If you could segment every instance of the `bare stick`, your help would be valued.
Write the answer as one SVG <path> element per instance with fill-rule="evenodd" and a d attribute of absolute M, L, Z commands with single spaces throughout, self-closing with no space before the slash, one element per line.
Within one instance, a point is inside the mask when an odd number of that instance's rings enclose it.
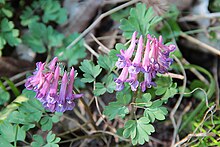
<path fill-rule="evenodd" d="M 179 22 L 188 21 L 194 21 L 200 19 L 210 19 L 220 17 L 220 12 L 216 12 L 218 13 L 213 13 L 201 15 L 192 15 L 183 17 L 179 19 Z"/>
<path fill-rule="evenodd" d="M 195 44 L 208 50 L 208 51 L 217 55 L 220 56 L 220 51 L 217 49 L 204 43 L 199 40 L 184 33 L 180 33 L 180 36 Z"/>
<path fill-rule="evenodd" d="M 99 45 L 103 48 L 103 52 L 105 52 L 107 54 L 111 51 L 99 41 L 91 32 L 90 35 L 98 45 Z"/>
<path fill-rule="evenodd" d="M 200 137 L 209 136 L 213 136 L 213 137 L 217 135 L 215 134 L 211 132 L 212 133 L 203 133 L 193 134 L 189 134 L 179 142 L 174 145 L 174 147 L 178 146 L 182 144 L 188 140 L 189 138 L 194 137 Z"/>
<path fill-rule="evenodd" d="M 98 58 L 99 56 L 99 54 L 92 49 L 87 43 L 84 43 L 84 48 L 85 46 L 87 50 L 88 49 L 92 55 L 93 55 Z"/>
<path fill-rule="evenodd" d="M 138 2 L 140 0 L 133 0 L 131 1 L 130 1 L 117 7 L 106 12 L 100 15 L 89 27 L 85 30 L 74 40 L 68 45 L 66 49 L 69 49 L 73 47 L 71 46 L 73 46 L 79 41 L 93 29 L 101 20 L 107 16 L 109 16 L 109 15 L 114 13 L 124 8 L 134 4 Z"/>
<path fill-rule="evenodd" d="M 184 76 L 179 74 L 171 73 L 169 72 L 162 75 L 166 76 L 170 76 L 172 78 L 183 80 L 184 78 Z"/>
<path fill-rule="evenodd" d="M 176 138 L 178 131 L 179 128 L 176 124 L 174 116 L 181 103 L 183 96 L 184 91 L 185 91 L 187 79 L 185 71 L 183 66 L 179 59 L 175 56 L 173 54 L 173 56 L 175 60 L 179 65 L 182 71 L 184 77 L 183 82 L 183 88 L 178 100 L 171 112 L 170 114 L 170 118 L 174 127 L 173 139 L 172 140 L 171 146 L 173 146 L 175 143 Z"/>
<path fill-rule="evenodd" d="M 198 79 L 199 79 L 205 83 L 207 85 L 209 85 L 209 81 L 198 71 L 194 68 L 193 67 L 188 69 L 190 70 L 190 71 L 198 77 Z M 191 64 L 184 58 L 181 60 L 183 64 L 187 65 Z"/>

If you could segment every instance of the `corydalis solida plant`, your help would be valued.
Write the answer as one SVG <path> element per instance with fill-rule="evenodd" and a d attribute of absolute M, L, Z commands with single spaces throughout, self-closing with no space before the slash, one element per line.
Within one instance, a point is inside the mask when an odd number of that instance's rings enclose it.
<path fill-rule="evenodd" d="M 169 68 L 172 63 L 173 59 L 169 57 L 170 53 L 174 51 L 176 49 L 175 45 L 172 44 L 168 45 L 164 45 L 163 42 L 162 36 L 159 37 L 159 39 L 152 37 L 149 33 L 147 36 L 147 42 L 145 47 L 142 34 L 138 40 L 137 39 L 137 32 L 134 32 L 132 36 L 131 43 L 127 50 L 120 50 L 120 54 L 116 55 L 119 57 L 118 62 L 117 60 L 116 65 L 119 69 L 123 68 L 121 73 L 117 79 L 115 80 L 116 84 L 116 89 L 117 91 L 121 91 L 124 87 L 124 83 L 127 82 L 130 84 L 131 88 L 132 91 L 136 91 L 138 87 L 139 86 L 140 86 L 143 93 L 146 89 L 156 85 L 153 81 L 153 80 L 156 76 L 157 72 L 162 74 L 167 73 Z M 140 82 L 138 80 L 138 75 L 142 73 L 144 77 L 144 81 Z M 136 45 L 137 46 L 137 50 L 133 60 L 132 59 L 132 55 L 134 54 Z"/>
<path fill-rule="evenodd" d="M 33 75 L 29 77 L 26 81 L 25 86 L 28 90 L 34 90 L 36 93 L 36 98 L 42 103 L 44 107 L 52 112 L 63 112 L 67 110 L 71 110 L 74 108 L 75 104 L 73 100 L 82 96 L 82 94 L 75 94 L 72 92 L 73 88 L 74 76 L 74 68 L 71 68 L 71 70 L 69 74 L 65 71 L 63 75 L 63 77 L 60 73 L 61 69 L 57 63 L 58 58 L 56 56 L 47 66 L 46 63 L 39 62 L 35 64 L 37 67 L 35 72 L 33 72 Z M 59 84 L 59 83 L 61 79 L 61 84 Z"/>

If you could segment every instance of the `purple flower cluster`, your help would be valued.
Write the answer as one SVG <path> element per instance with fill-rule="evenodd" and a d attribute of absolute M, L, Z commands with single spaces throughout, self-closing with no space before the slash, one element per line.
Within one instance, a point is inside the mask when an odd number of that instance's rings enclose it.
<path fill-rule="evenodd" d="M 131 88 L 132 91 L 136 91 L 139 85 L 144 93 L 147 87 L 148 89 L 152 86 L 156 86 L 156 84 L 152 81 L 156 76 L 157 72 L 162 74 L 167 72 L 173 60 L 169 56 L 170 52 L 173 52 L 176 48 L 176 46 L 172 44 L 170 45 L 164 45 L 163 42 L 162 36 L 159 37 L 159 39 L 152 37 L 149 33 L 147 36 L 147 42 L 145 47 L 144 44 L 143 36 L 142 35 L 137 41 L 137 32 L 134 32 L 132 36 L 131 42 L 130 45 L 127 50 L 120 50 L 120 54 L 116 55 L 119 57 L 117 63 L 116 61 L 116 66 L 120 69 L 122 69 L 122 71 L 118 78 L 115 80 L 116 84 L 116 89 L 117 91 L 121 91 L 124 87 L 124 83 L 126 82 L 130 84 Z M 138 75 L 141 75 L 139 74 L 143 74 L 144 78 L 145 79 L 141 82 L 138 81 Z M 137 45 L 137 49 L 134 58 L 132 59 L 136 47 Z"/>
<path fill-rule="evenodd" d="M 33 72 L 33 75 L 29 77 L 26 81 L 25 86 L 28 90 L 34 90 L 36 93 L 36 98 L 42 103 L 44 107 L 52 112 L 63 112 L 67 110 L 71 110 L 74 108 L 75 104 L 73 100 L 82 96 L 82 94 L 74 94 L 73 92 L 74 72 L 74 68 L 72 68 L 69 74 L 69 76 L 66 71 L 64 72 L 63 76 L 61 76 L 60 71 L 61 70 L 59 66 L 57 63 L 58 58 L 56 57 L 47 65 L 44 63 L 40 62 L 36 63 L 37 68 L 35 72 Z M 61 84 L 59 84 L 59 83 L 61 79 Z"/>

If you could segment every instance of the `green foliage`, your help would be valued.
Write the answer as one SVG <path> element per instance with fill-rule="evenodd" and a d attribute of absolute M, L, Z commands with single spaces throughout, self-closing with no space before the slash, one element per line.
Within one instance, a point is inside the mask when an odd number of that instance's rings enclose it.
<path fill-rule="evenodd" d="M 177 95 L 178 90 L 177 88 L 177 84 L 172 82 L 172 78 L 170 77 L 161 76 L 159 77 L 158 77 L 156 81 L 157 87 L 155 87 L 156 91 L 155 90 L 155 94 L 160 96 L 163 95 L 161 98 L 161 100 L 166 101 L 170 98 L 174 96 L 176 93 Z"/>
<path fill-rule="evenodd" d="M 220 143 L 218 139 L 219 138 L 219 134 L 220 122 L 219 115 L 218 113 L 214 113 L 210 112 L 210 115 L 212 115 L 212 118 L 211 116 L 209 120 L 206 116 L 206 121 L 204 121 L 202 126 L 200 125 L 200 121 L 202 120 L 197 120 L 192 123 L 192 128 L 194 131 L 197 127 L 198 128 L 197 132 L 203 133 L 207 133 L 208 132 L 213 135 L 207 135 L 201 138 L 196 139 L 191 141 L 192 142 L 192 146 L 211 146 L 209 147 L 216 146 L 220 146 Z"/>
<path fill-rule="evenodd" d="M 152 102 L 150 101 L 151 99 L 151 95 L 148 93 L 146 93 L 142 95 L 142 98 L 137 98 L 135 102 L 135 103 L 137 106 L 148 107 L 152 105 Z"/>
<path fill-rule="evenodd" d="M 149 135 L 151 135 L 151 133 L 155 132 L 154 126 L 150 124 L 150 120 L 146 117 L 142 117 L 137 120 L 128 120 L 125 124 L 123 134 L 124 137 L 126 138 L 130 137 L 132 141 L 132 144 L 135 145 L 139 144 L 143 145 L 144 143 L 149 141 Z"/>
<path fill-rule="evenodd" d="M 212 0 L 211 2 L 210 0 L 209 6 L 209 10 L 211 10 L 213 12 L 220 12 L 220 1 L 218 0 Z"/>
<path fill-rule="evenodd" d="M 151 7 L 148 9 L 147 9 L 145 4 L 139 3 L 136 6 L 136 8 L 131 8 L 130 13 L 130 17 L 129 15 L 128 19 L 123 19 L 121 20 L 121 24 L 120 28 L 123 32 L 123 36 L 124 36 L 129 39 L 132 35 L 134 31 L 138 31 L 139 34 L 142 35 L 146 36 L 149 32 L 151 27 L 155 24 L 161 20 L 161 18 L 157 16 L 154 15 L 154 12 L 152 7 Z"/>
<path fill-rule="evenodd" d="M 160 100 L 157 100 L 153 102 L 152 105 L 147 108 L 145 108 L 144 115 L 146 117 L 152 122 L 156 121 L 155 120 L 155 119 L 160 120 L 164 120 L 166 115 L 167 115 L 168 112 L 166 108 L 165 107 L 161 107 L 162 103 Z"/>
<path fill-rule="evenodd" d="M 22 37 L 24 43 L 28 45 L 34 52 L 43 53 L 47 51 L 49 49 L 54 48 L 52 47 L 57 47 L 61 46 L 64 35 L 59 33 L 51 27 L 52 26 L 46 27 L 44 24 L 40 23 L 33 23 L 29 25 L 29 32 Z"/>
<path fill-rule="evenodd" d="M 24 140 L 26 136 L 25 132 L 21 126 L 21 128 L 17 125 L 13 125 L 9 123 L 6 120 L 5 122 L 0 124 L 0 137 L 4 140 L 8 142 L 12 142 L 16 140 L 15 139 L 17 140 L 24 141 Z"/>
<path fill-rule="evenodd" d="M 78 33 L 74 33 L 70 35 L 63 40 L 63 44 L 62 47 L 59 48 L 55 50 L 55 55 L 61 60 L 66 60 L 68 61 L 68 65 L 70 68 L 70 66 L 78 64 L 79 59 L 81 59 L 85 57 L 86 57 L 86 53 L 85 49 L 86 50 L 83 44 L 84 44 L 84 40 L 83 39 L 81 40 L 76 44 L 72 47 L 68 49 L 65 48 L 72 42 L 72 41 L 76 39 L 79 35 Z"/>
<path fill-rule="evenodd" d="M 35 23 L 39 20 L 40 20 L 40 17 L 38 15 L 34 15 L 34 12 L 31 7 L 27 6 L 23 12 L 22 10 L 22 15 L 20 17 L 21 21 L 21 25 L 26 26 L 30 24 Z"/>
<path fill-rule="evenodd" d="M 12 21 L 10 21 L 6 18 L 5 18 L 1 20 L 0 25 L 0 49 L 3 49 L 4 45 L 7 43 L 11 46 L 13 46 L 18 45 L 21 41 L 22 40 L 18 38 L 19 32 L 17 29 L 14 29 L 14 25 Z M 0 51 L 0 55 L 1 57 L 1 53 Z"/>
<path fill-rule="evenodd" d="M 102 69 L 102 67 L 101 69 L 99 65 L 97 65 L 95 66 L 93 62 L 89 60 L 83 60 L 85 61 L 81 62 L 81 66 L 79 68 L 84 72 L 83 76 L 85 77 L 80 80 L 85 83 L 90 83 L 94 81 L 97 76 L 101 73 Z"/>
<path fill-rule="evenodd" d="M 95 96 L 99 96 L 103 94 L 107 91 L 109 93 L 113 93 L 113 92 L 115 89 L 116 85 L 114 81 L 113 80 L 113 75 L 111 74 L 103 78 L 103 82 L 102 83 L 98 82 L 95 84 L 95 88 L 94 93 Z"/>
<path fill-rule="evenodd" d="M 33 140 L 34 140 L 31 144 L 32 147 L 37 147 L 45 145 L 44 144 L 44 140 L 42 136 L 38 135 L 34 134 L 36 135 L 33 135 Z"/>
<path fill-rule="evenodd" d="M 51 131 L 47 134 L 46 141 L 43 141 L 45 140 L 41 137 L 43 136 L 35 135 L 33 136 L 34 142 L 31 143 L 31 146 L 33 147 L 37 147 L 41 146 L 46 147 L 56 147 L 60 146 L 56 143 L 59 143 L 61 139 L 60 138 L 55 136 L 56 135 L 51 132 L 53 131 Z"/>
<path fill-rule="evenodd" d="M 0 2 L 1 7 L 0 12 L 0 19 L 2 17 L 6 17 L 11 18 L 13 16 L 13 12 L 11 7 L 8 3 L 2 2 Z"/>
<path fill-rule="evenodd" d="M 167 24 L 165 25 L 164 26 L 161 30 L 162 35 L 164 40 L 171 39 L 171 38 L 179 36 L 182 31 L 181 30 L 178 24 L 177 25 L 177 21 L 173 18 L 171 18 L 167 20 Z"/>
<path fill-rule="evenodd" d="M 21 104 L 22 103 L 27 101 L 28 99 L 26 97 L 22 96 L 18 96 L 15 100 L 8 105 L 7 106 L 7 107 L 3 109 L 0 113 L 0 122 L 1 122 L 8 118 L 8 117 L 11 113 L 12 112 L 16 110 Z"/>
<path fill-rule="evenodd" d="M 51 22 L 55 22 L 59 24 L 63 24 L 67 19 L 67 13 L 65 9 L 63 7 L 62 9 L 59 1 L 47 0 L 48 1 L 41 0 L 37 0 L 39 1 L 35 1 L 29 6 L 25 7 L 25 9 L 20 17 L 21 19 L 21 23 L 23 26 L 27 26 L 33 23 L 35 23 L 41 20 L 45 23 Z"/>
<path fill-rule="evenodd" d="M 112 64 L 114 64 L 115 66 L 115 64 L 118 59 L 117 54 L 120 54 L 120 50 L 123 49 L 124 50 L 128 48 L 123 44 L 121 43 L 117 43 L 115 46 L 115 49 L 112 49 L 109 53 L 109 57 L 111 60 Z"/>
<path fill-rule="evenodd" d="M 164 102 L 160 100 L 156 100 L 152 102 L 151 99 L 151 95 L 150 93 L 147 93 L 143 94 L 142 98 L 137 98 L 135 102 L 135 105 L 142 107 L 143 107 L 144 111 L 144 114 L 143 115 L 148 118 L 152 123 L 153 121 L 154 123 L 155 119 L 160 120 L 164 120 L 166 115 L 168 112 L 166 108 L 161 106 L 163 103 Z"/>
<path fill-rule="evenodd" d="M 53 123 L 57 123 L 59 121 L 60 117 L 62 114 L 63 113 L 58 113 L 56 112 L 52 117 L 48 115 L 49 116 L 45 116 L 41 118 L 40 123 L 42 131 L 44 131 L 51 130 L 53 125 Z"/>
<path fill-rule="evenodd" d="M 121 19 L 129 16 L 129 14 L 131 7 L 127 7 L 127 8 L 120 10 L 112 14 L 111 13 L 111 17 L 114 21 L 118 21 L 118 23 Z"/>
<path fill-rule="evenodd" d="M 3 81 L 4 79 L 5 81 L 11 89 L 13 93 L 16 97 L 20 95 L 20 91 L 18 89 L 12 81 L 6 77 L 2 77 Z"/>
<path fill-rule="evenodd" d="M 44 23 L 48 23 L 50 21 L 54 21 L 59 24 L 60 24 L 64 23 L 67 19 L 67 11 L 63 8 L 61 8 L 59 1 L 50 0 L 44 1 L 46 0 L 40 0 L 41 8 L 42 10 L 43 8 L 44 12 L 42 19 Z"/>
<path fill-rule="evenodd" d="M 128 115 L 129 111 L 129 110 L 127 106 L 130 102 L 132 97 L 131 96 L 130 92 L 129 94 L 129 90 L 128 88 L 122 91 L 117 93 L 116 97 L 117 101 L 115 102 L 110 102 L 108 106 L 105 106 L 104 111 L 103 113 L 108 116 L 110 120 L 114 119 L 117 115 L 118 116 L 122 118 L 124 118 L 127 113 Z"/>
<path fill-rule="evenodd" d="M 0 146 L 5 147 L 14 147 L 10 144 L 11 143 L 6 140 L 0 135 Z"/>
<path fill-rule="evenodd" d="M 109 56 L 103 55 L 105 56 L 101 55 L 98 57 L 98 63 L 101 67 L 105 69 L 109 72 L 111 72 L 113 69 L 115 65 L 115 63 L 111 60 Z"/>
<path fill-rule="evenodd" d="M 43 117 L 40 121 L 41 127 L 43 131 L 50 130 L 51 130 L 53 125 L 51 117 L 47 116 Z"/>
<path fill-rule="evenodd" d="M 14 101 L 5 108 L 0 114 L 0 118 L 1 122 L 0 127 L 0 140 L 4 139 L 3 143 L 9 146 L 10 146 L 10 142 L 13 142 L 19 140 L 24 141 L 26 133 L 29 129 L 34 128 L 36 124 L 41 124 L 37 126 L 40 126 L 43 131 L 50 130 L 52 129 L 53 123 L 55 123 L 59 121 L 59 117 L 63 114 L 61 113 L 57 113 L 49 115 L 47 114 L 42 105 L 35 97 L 35 92 L 27 90 L 23 90 L 22 95 L 16 98 L 16 100 Z M 56 144 L 61 140 L 56 138 L 52 138 L 55 136 L 54 135 L 49 133 L 48 136 L 47 144 L 44 145 L 47 146 L 57 146 Z M 15 141 L 15 136 L 17 133 L 17 137 Z"/>
<path fill-rule="evenodd" d="M 6 91 L 1 88 L 0 89 L 0 105 L 2 105 L 7 102 L 8 102 L 10 98 L 10 94 Z"/>
<path fill-rule="evenodd" d="M 200 88 L 205 90 L 205 92 L 208 88 L 208 85 L 207 85 L 203 82 L 199 80 L 193 80 L 189 87 L 191 91 L 197 88 Z M 193 97 L 194 97 L 201 100 L 205 99 L 206 96 L 203 91 L 199 90 L 195 90 L 197 91 L 193 92 Z"/>

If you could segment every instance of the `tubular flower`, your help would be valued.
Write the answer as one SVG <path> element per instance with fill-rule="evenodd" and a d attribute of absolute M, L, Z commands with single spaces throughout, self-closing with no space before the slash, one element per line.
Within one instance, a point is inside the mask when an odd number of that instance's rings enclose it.
<path fill-rule="evenodd" d="M 120 52 L 121 54 L 116 55 L 119 57 L 117 63 L 116 61 L 116 65 L 120 70 L 120 68 L 124 68 L 124 67 L 129 65 L 131 62 L 130 58 L 132 57 L 136 44 L 136 40 L 137 32 L 134 32 L 132 36 L 131 43 L 128 49 L 124 51 L 125 50 L 120 50 Z"/>
<path fill-rule="evenodd" d="M 157 85 L 153 81 L 157 74 L 158 73 L 164 74 L 164 73 L 168 72 L 168 70 L 173 61 L 173 59 L 169 57 L 170 53 L 174 51 L 176 48 L 176 46 L 172 44 L 170 45 L 164 45 L 162 36 L 159 37 L 159 39 L 152 37 L 149 33 L 147 36 L 147 42 L 145 48 L 144 45 L 143 37 L 141 35 L 138 41 L 136 55 L 135 53 L 134 58 L 132 61 L 132 56 L 135 52 L 136 44 L 135 45 L 136 40 L 137 32 L 134 32 L 131 40 L 131 44 L 129 48 L 126 50 L 120 50 L 121 54 L 116 56 L 120 57 L 116 63 L 116 65 L 119 69 L 123 68 L 122 72 L 119 77 L 115 80 L 116 84 L 116 91 L 120 91 L 124 88 L 124 84 L 125 82 L 129 83 L 130 86 L 132 91 L 136 91 L 139 85 L 140 85 L 142 91 L 144 92 L 146 89 Z M 145 79 L 141 82 L 138 81 L 138 75 L 142 74 L 144 78 Z"/>
<path fill-rule="evenodd" d="M 37 93 L 35 97 L 42 103 L 44 107 L 52 112 L 63 112 L 67 110 L 71 110 L 73 109 L 75 105 L 74 100 L 78 98 L 82 97 L 82 94 L 74 94 L 73 91 L 74 73 L 74 69 L 73 67 L 68 75 L 67 72 L 64 72 L 63 77 L 60 73 L 60 69 L 59 65 L 57 65 L 58 58 L 56 57 L 47 65 L 44 63 L 39 62 L 37 63 L 37 67 L 35 72 L 33 72 L 33 75 L 29 77 L 26 81 L 25 86 L 28 90 L 33 90 Z M 61 80 L 61 84 L 59 84 L 60 79 Z"/>

